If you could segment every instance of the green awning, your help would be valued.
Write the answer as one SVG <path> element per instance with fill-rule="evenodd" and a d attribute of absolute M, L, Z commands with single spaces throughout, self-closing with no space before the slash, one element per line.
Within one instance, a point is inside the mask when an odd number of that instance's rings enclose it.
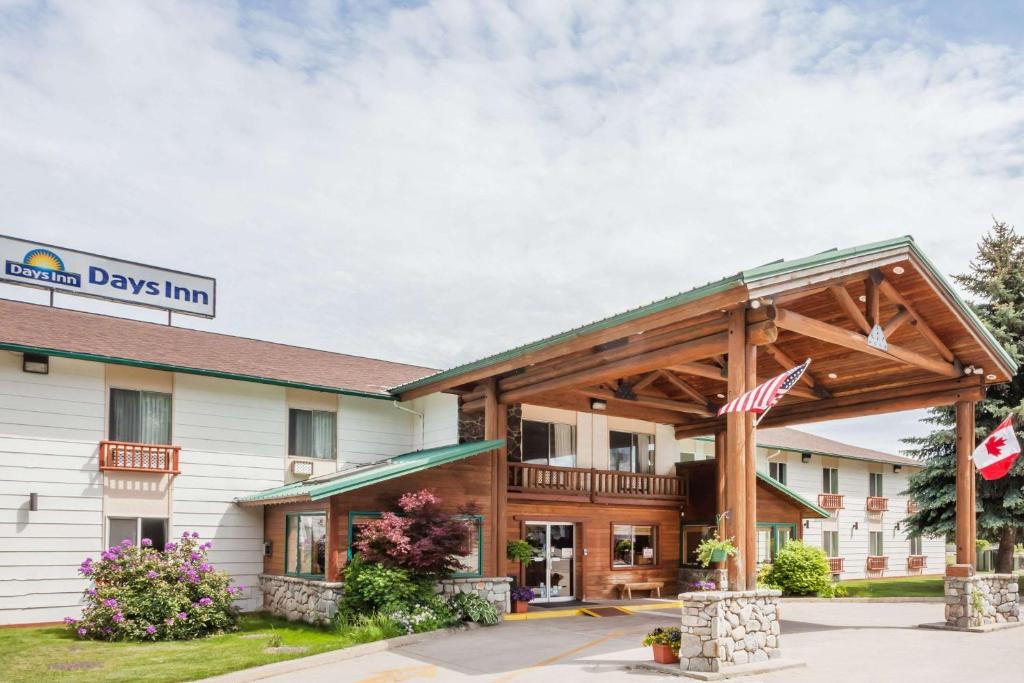
<path fill-rule="evenodd" d="M 793 490 L 761 472 L 757 472 L 757 479 L 780 493 L 791 500 L 798 505 L 813 513 L 813 515 L 822 518 L 830 518 L 831 516 L 829 512 L 801 496 Z"/>
<path fill-rule="evenodd" d="M 504 440 L 487 440 L 456 444 L 402 454 L 384 460 L 289 484 L 239 498 L 234 502 L 244 505 L 262 505 L 298 501 L 317 501 L 338 494 L 368 486 L 497 449 L 504 444 Z"/>

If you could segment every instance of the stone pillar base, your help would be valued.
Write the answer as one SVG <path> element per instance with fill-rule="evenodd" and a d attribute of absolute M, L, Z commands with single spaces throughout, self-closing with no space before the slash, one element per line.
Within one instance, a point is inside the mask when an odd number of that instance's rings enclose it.
<path fill-rule="evenodd" d="M 945 580 L 945 618 L 947 627 L 960 629 L 979 628 L 999 624 L 1012 624 L 1020 621 L 1019 589 L 1016 576 L 1009 574 L 988 574 L 984 575 L 962 576 L 946 575 Z"/>
<path fill-rule="evenodd" d="M 683 671 L 702 672 L 720 672 L 732 667 L 781 658 L 779 611 L 780 591 L 759 589 L 748 591 L 719 591 L 683 593 L 678 598 L 683 602 L 680 655 L 680 667 Z"/>

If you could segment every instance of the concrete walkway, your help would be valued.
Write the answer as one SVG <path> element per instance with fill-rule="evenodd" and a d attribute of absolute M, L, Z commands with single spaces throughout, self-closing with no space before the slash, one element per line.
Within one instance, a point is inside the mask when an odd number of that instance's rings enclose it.
<path fill-rule="evenodd" d="M 574 681 L 683 680 L 632 668 L 635 663 L 650 660 L 650 650 L 638 645 L 645 632 L 656 625 L 676 625 L 678 609 L 667 608 L 663 611 L 646 611 L 630 616 L 599 619 L 584 617 L 507 622 L 498 627 L 479 629 L 439 639 L 430 639 L 398 649 L 267 678 L 254 677 L 249 680 L 357 683 L 397 683 L 405 681 L 568 682 Z M 942 607 L 934 603 L 867 604 L 863 603 L 783 604 L 783 648 L 786 657 L 805 661 L 808 667 L 741 679 L 753 683 L 890 683 L 959 683 L 964 680 L 1016 683 L 1024 678 L 1024 628 L 986 634 L 932 631 L 916 628 L 917 624 L 939 620 Z"/>

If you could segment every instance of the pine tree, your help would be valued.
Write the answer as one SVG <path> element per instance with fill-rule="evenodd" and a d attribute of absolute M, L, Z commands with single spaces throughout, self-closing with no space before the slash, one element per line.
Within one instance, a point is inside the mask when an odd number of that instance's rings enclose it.
<path fill-rule="evenodd" d="M 1024 362 L 1024 239 L 1008 224 L 995 220 L 990 232 L 983 237 L 968 273 L 954 276 L 955 281 L 973 298 L 972 307 L 1000 343 L 1019 364 Z M 910 446 L 906 453 L 924 460 L 924 469 L 911 475 L 907 492 L 918 504 L 920 510 L 906 520 L 913 535 L 950 536 L 955 532 L 955 483 L 956 467 L 954 406 L 931 409 L 927 421 L 936 427 L 929 436 L 903 440 Z M 1024 457 L 1021 457 L 1006 477 L 991 482 L 977 477 L 978 534 L 981 539 L 999 542 L 997 572 L 1011 572 L 1014 546 L 1019 539 L 1024 539 Z M 976 406 L 977 438 L 982 439 L 1009 414 L 1024 415 L 1024 368 L 1020 368 L 1009 383 L 991 387 L 985 400 Z"/>

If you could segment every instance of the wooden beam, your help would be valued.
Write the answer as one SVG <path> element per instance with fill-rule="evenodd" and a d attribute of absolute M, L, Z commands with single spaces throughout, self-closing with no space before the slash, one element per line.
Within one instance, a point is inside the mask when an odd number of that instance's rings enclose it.
<path fill-rule="evenodd" d="M 596 387 L 588 387 L 576 390 L 577 394 L 609 401 L 615 401 L 648 407 L 661 408 L 681 413 L 694 414 L 705 417 L 714 416 L 713 412 L 704 404 L 685 402 L 658 397 L 639 395 L 634 399 L 623 398 L 614 392 Z"/>
<path fill-rule="evenodd" d="M 748 343 L 756 346 L 771 344 L 777 340 L 778 334 L 778 329 L 773 321 L 764 321 L 749 325 L 747 329 L 747 339 Z"/>
<path fill-rule="evenodd" d="M 567 410 L 642 420 L 662 424 L 688 424 L 698 417 L 666 409 L 641 406 L 631 401 L 599 399 L 606 401 L 607 407 L 603 410 L 591 410 L 590 403 L 594 398 L 575 391 L 567 391 L 530 397 L 529 405 L 542 406 Z"/>
<path fill-rule="evenodd" d="M 883 333 L 887 340 L 900 326 L 910 319 L 910 315 L 908 311 L 900 305 L 897 311 L 883 327 Z"/>
<path fill-rule="evenodd" d="M 745 419 L 743 413 L 729 412 L 726 417 L 726 449 L 727 453 L 726 492 L 728 515 L 727 530 L 739 552 L 729 560 L 729 590 L 746 590 L 746 563 L 754 559 L 746 556 L 747 540 L 747 516 Z M 746 327 L 745 310 L 734 309 L 729 313 L 728 346 L 728 400 L 735 400 L 747 390 L 745 365 L 746 355 Z"/>
<path fill-rule="evenodd" d="M 491 489 L 492 493 L 490 511 L 492 521 L 491 528 L 491 571 L 498 572 L 504 568 L 504 549 L 497 548 L 500 538 L 498 528 L 502 526 L 499 522 L 498 486 L 502 482 L 498 466 L 498 452 L 493 451 L 490 459 Z M 484 383 L 484 440 L 490 440 L 502 438 L 499 434 L 499 419 L 498 415 L 499 405 L 497 399 L 497 388 L 495 379 L 491 378 Z"/>
<path fill-rule="evenodd" d="M 754 425 L 755 414 L 747 412 L 743 414 L 744 444 L 746 511 L 746 533 L 745 554 L 746 586 L 751 589 L 756 588 L 757 561 L 757 524 L 756 429 Z M 757 346 L 751 344 L 748 339 L 745 349 L 744 371 L 745 375 L 745 389 L 748 391 L 757 385 Z"/>
<path fill-rule="evenodd" d="M 915 323 L 915 328 L 921 335 L 925 337 L 946 361 L 952 363 L 956 360 L 954 354 L 936 334 L 908 301 L 895 288 L 888 280 L 883 280 L 879 286 L 880 293 L 893 303 L 900 305 L 908 312 Z"/>
<path fill-rule="evenodd" d="M 710 404 L 707 398 L 688 383 L 683 380 L 670 371 L 660 370 L 659 372 L 663 378 L 671 384 L 677 389 L 695 401 L 704 405 L 710 408 Z"/>
<path fill-rule="evenodd" d="M 661 374 L 660 369 L 647 374 L 631 386 L 631 389 L 635 392 L 641 391 L 659 378 Z"/>
<path fill-rule="evenodd" d="M 491 523 L 498 527 L 495 536 L 496 568 L 495 576 L 505 576 L 507 561 L 507 526 L 505 522 L 507 514 L 508 500 L 508 451 L 507 443 L 496 451 L 497 487 L 492 493 L 497 501 L 495 518 Z M 508 439 L 508 406 L 503 404 L 497 404 L 497 439 Z"/>
<path fill-rule="evenodd" d="M 840 285 L 829 286 L 829 290 L 845 313 L 857 326 L 865 334 L 870 334 L 871 328 L 857 304 L 844 286 Z"/>
<path fill-rule="evenodd" d="M 716 479 L 716 518 L 718 535 L 720 539 L 728 538 L 724 515 L 727 509 L 726 476 L 727 469 L 726 440 L 726 432 L 717 430 L 714 435 Z M 725 563 L 718 563 L 717 568 L 724 568 Z"/>
<path fill-rule="evenodd" d="M 865 282 L 865 316 L 869 329 L 873 329 L 875 325 L 880 323 L 880 317 L 879 313 L 880 309 L 879 292 L 878 287 L 880 283 L 884 279 L 880 271 L 872 270 Z"/>
<path fill-rule="evenodd" d="M 714 380 L 723 381 L 727 380 L 726 370 L 722 368 L 716 367 L 703 363 L 691 362 L 685 363 L 678 363 L 667 367 L 666 369 L 683 374 L 703 377 Z"/>
<path fill-rule="evenodd" d="M 975 405 L 968 401 L 956 402 L 955 412 L 956 416 L 956 505 L 955 510 L 956 550 L 957 564 L 967 564 L 974 565 L 976 561 L 976 541 L 973 537 L 976 512 L 972 481 L 975 475 L 974 468 L 971 458 L 975 442 Z"/>
<path fill-rule="evenodd" d="M 774 344 L 765 345 L 765 349 L 776 362 L 785 369 L 790 369 L 799 365 L 796 361 Z M 808 369 L 801 377 L 801 380 L 808 385 L 811 389 L 815 398 L 826 398 L 832 396 L 820 383 Z"/>
<path fill-rule="evenodd" d="M 721 350 L 727 344 L 727 333 L 721 332 L 687 342 L 607 363 L 594 367 L 570 373 L 506 392 L 501 395 L 501 402 L 510 404 L 518 403 L 533 395 L 589 385 L 661 368 L 683 362 L 687 362 L 706 357 Z"/>
<path fill-rule="evenodd" d="M 955 366 L 942 360 L 928 357 L 889 343 L 887 352 L 868 345 L 866 336 L 784 309 L 776 309 L 776 324 L 781 328 L 823 341 L 893 361 L 902 362 L 944 376 L 953 378 L 961 376 L 961 371 Z"/>

